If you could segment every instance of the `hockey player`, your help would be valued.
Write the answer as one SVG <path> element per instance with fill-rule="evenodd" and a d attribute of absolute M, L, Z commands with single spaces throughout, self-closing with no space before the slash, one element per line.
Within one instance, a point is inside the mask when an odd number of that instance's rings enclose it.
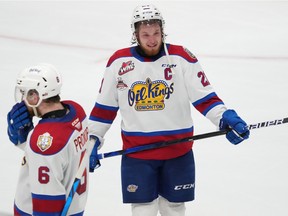
<path fill-rule="evenodd" d="M 118 109 L 122 118 L 121 127 L 122 131 L 123 149 L 146 144 L 184 138 L 192 136 L 194 128 L 190 110 L 191 104 L 220 129 L 232 128 L 227 134 L 227 139 L 234 144 L 238 144 L 249 137 L 249 131 L 245 122 L 239 117 L 235 111 L 227 108 L 215 92 L 207 78 L 196 57 L 187 49 L 182 46 L 165 43 L 164 22 L 161 12 L 154 5 L 140 5 L 134 9 L 131 26 L 133 34 L 132 41 L 137 45 L 116 51 L 109 59 L 97 100 L 89 118 L 89 129 L 98 143 L 99 148 L 103 143 L 103 138 L 116 116 Z M 158 211 L 163 216 L 185 216 L 185 202 L 194 200 L 195 168 L 192 148 L 193 142 L 187 142 L 166 147 L 134 153 L 122 156 L 121 169 L 123 203 L 132 203 L 132 216 L 156 216 Z M 94 148 L 90 158 L 90 171 L 93 172 L 97 159 L 97 148 Z"/>
<path fill-rule="evenodd" d="M 50 64 L 40 64 L 26 69 L 19 74 L 15 90 L 15 94 L 18 103 L 16 103 L 8 114 L 8 135 L 11 141 L 17 146 L 24 150 L 25 154 L 22 163 L 14 204 L 14 215 L 23 215 L 52 216 L 60 215 L 73 182 L 80 163 L 87 148 L 88 132 L 88 121 L 85 113 L 82 107 L 74 101 L 60 101 L 60 96 L 62 81 L 61 77 L 57 70 Z M 87 197 L 88 184 L 87 171 L 89 165 L 88 162 L 80 185 L 74 196 L 73 201 L 69 209 L 68 215 L 83 215 Z M 34 127 L 33 125 L 32 116 L 40 117 L 38 124 Z"/>

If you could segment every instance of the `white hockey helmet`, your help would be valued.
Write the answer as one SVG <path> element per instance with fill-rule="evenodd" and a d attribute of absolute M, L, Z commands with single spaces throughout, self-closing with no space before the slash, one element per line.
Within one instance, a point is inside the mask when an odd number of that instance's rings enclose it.
<path fill-rule="evenodd" d="M 132 18 L 131 23 L 131 27 L 133 35 L 134 36 L 136 30 L 135 25 L 136 23 L 144 21 L 155 20 L 159 20 L 162 28 L 163 36 L 163 40 L 164 38 L 164 26 L 165 22 L 160 11 L 153 5 L 151 4 L 147 5 L 147 4 L 145 5 L 140 5 L 138 6 L 134 9 Z"/>
<path fill-rule="evenodd" d="M 17 103 L 23 100 L 31 107 L 38 107 L 41 102 L 44 99 L 50 98 L 60 94 L 61 89 L 62 85 L 62 79 L 60 74 L 53 65 L 43 63 L 24 69 L 18 76 L 15 91 L 15 99 Z M 27 97 L 30 91 L 38 92 L 39 99 L 38 103 L 35 105 L 28 104 Z"/>

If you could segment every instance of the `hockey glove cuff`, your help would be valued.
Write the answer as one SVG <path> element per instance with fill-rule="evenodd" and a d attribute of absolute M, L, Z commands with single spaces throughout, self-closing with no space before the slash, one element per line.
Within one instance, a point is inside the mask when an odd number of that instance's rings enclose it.
<path fill-rule="evenodd" d="M 89 165 L 89 172 L 92 172 L 93 173 L 95 169 L 99 168 L 101 165 L 100 160 L 98 158 L 98 149 L 101 145 L 101 143 L 98 137 L 94 136 L 90 136 L 90 140 L 95 142 L 95 144 L 93 148 L 90 156 Z"/>
<path fill-rule="evenodd" d="M 250 132 L 247 125 L 245 121 L 242 120 L 234 110 L 227 110 L 223 113 L 222 118 L 222 120 L 221 118 L 219 127 L 221 131 L 222 130 L 231 129 L 227 132 L 226 137 L 231 143 L 236 145 L 240 143 L 244 140 L 249 138 Z"/>

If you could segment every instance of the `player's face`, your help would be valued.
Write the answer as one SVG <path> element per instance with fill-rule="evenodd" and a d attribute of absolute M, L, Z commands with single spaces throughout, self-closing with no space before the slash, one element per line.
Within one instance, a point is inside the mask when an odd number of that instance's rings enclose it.
<path fill-rule="evenodd" d="M 38 91 L 34 89 L 26 90 L 28 89 L 16 87 L 15 90 L 15 98 L 16 102 L 21 103 L 19 102 L 24 101 L 27 108 L 31 116 L 34 116 L 34 112 L 33 107 L 37 109 L 37 108 L 40 104 L 41 103 Z"/>
<path fill-rule="evenodd" d="M 31 106 L 36 106 L 38 104 L 39 100 L 39 94 L 36 90 L 32 89 L 34 90 L 29 90 L 26 97 L 26 102 Z"/>
<path fill-rule="evenodd" d="M 154 23 L 152 24 L 142 24 L 139 26 L 138 39 L 140 46 L 145 53 L 145 54 L 149 56 L 153 56 L 158 54 L 161 48 L 162 42 L 162 34 L 160 25 L 158 23 Z"/>

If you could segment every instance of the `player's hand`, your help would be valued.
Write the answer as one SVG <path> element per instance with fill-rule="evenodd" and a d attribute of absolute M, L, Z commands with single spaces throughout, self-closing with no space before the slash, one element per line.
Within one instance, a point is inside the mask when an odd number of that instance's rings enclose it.
<path fill-rule="evenodd" d="M 99 138 L 95 136 L 90 136 L 90 141 L 95 142 L 95 144 L 91 153 L 89 163 L 89 172 L 95 172 L 93 171 L 101 166 L 101 165 L 100 161 L 98 157 L 98 148 L 100 148 L 102 146 Z"/>
<path fill-rule="evenodd" d="M 222 130 L 231 129 L 227 132 L 226 137 L 231 143 L 236 145 L 240 143 L 244 140 L 249 138 L 250 132 L 246 123 L 246 122 L 241 119 L 234 110 L 227 110 L 223 113 L 222 118 L 222 120 L 221 118 L 219 127 L 221 131 Z"/>
<path fill-rule="evenodd" d="M 7 117 L 7 122 L 8 126 L 7 131 L 10 141 L 14 143 L 16 145 L 26 142 L 28 134 L 34 127 L 33 125 L 32 118 L 30 115 L 28 110 L 23 100 L 21 103 L 16 103 L 8 114 Z"/>

